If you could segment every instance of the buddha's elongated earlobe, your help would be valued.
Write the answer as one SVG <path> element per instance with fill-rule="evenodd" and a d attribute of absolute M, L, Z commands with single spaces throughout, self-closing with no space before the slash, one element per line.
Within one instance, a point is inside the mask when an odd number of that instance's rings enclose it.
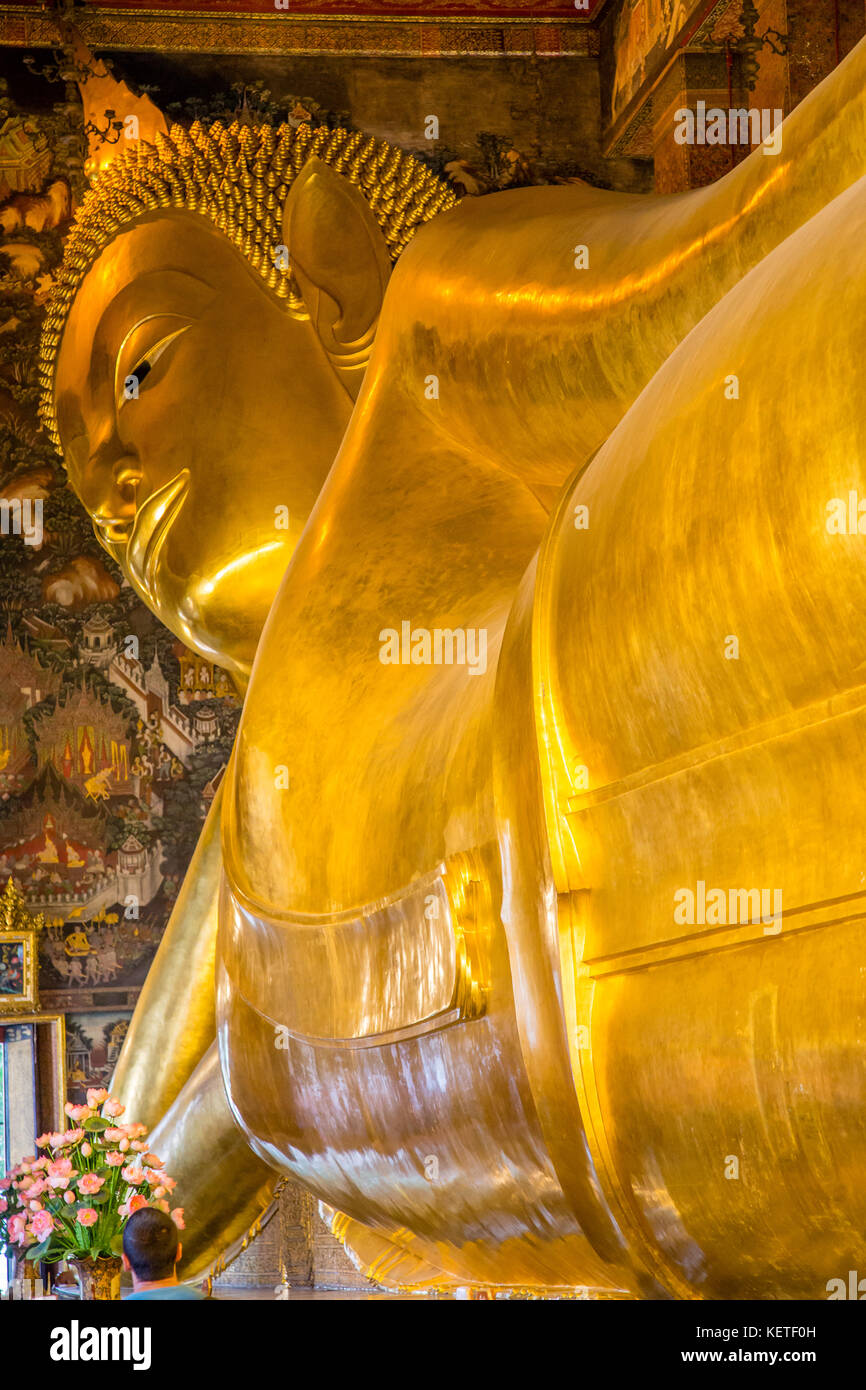
<path fill-rule="evenodd" d="M 293 273 L 320 341 L 351 395 L 356 396 L 372 347 L 382 303 L 391 271 L 391 260 L 382 230 L 366 199 L 350 182 L 317 158 L 310 159 L 291 186 L 284 208 L 282 229 Z"/>

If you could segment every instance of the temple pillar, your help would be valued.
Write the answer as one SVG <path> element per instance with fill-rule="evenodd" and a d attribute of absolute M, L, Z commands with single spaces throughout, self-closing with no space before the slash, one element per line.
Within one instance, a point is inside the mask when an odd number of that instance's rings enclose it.
<path fill-rule="evenodd" d="M 749 153 L 749 148 L 723 144 L 676 143 L 677 111 L 683 109 L 696 110 L 698 101 L 704 101 L 708 109 L 750 106 L 748 93 L 743 90 L 739 77 L 740 65 L 736 55 L 723 52 L 700 52 L 686 51 L 678 56 L 662 79 L 653 97 L 653 129 L 652 138 L 656 193 L 675 193 L 707 185 L 724 175 Z"/>

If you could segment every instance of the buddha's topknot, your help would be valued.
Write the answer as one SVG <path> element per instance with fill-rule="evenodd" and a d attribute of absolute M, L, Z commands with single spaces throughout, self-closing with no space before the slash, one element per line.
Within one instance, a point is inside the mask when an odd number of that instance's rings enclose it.
<path fill-rule="evenodd" d="M 53 401 L 54 374 L 61 336 L 77 290 L 94 261 L 116 235 L 140 217 L 163 208 L 184 209 L 206 217 L 239 248 L 276 298 L 297 309 L 303 305 L 289 264 L 285 269 L 275 251 L 282 241 L 282 210 L 289 187 L 309 158 L 318 157 L 361 190 L 379 223 L 394 262 L 420 226 L 458 201 L 452 189 L 414 157 L 382 141 L 343 129 L 280 126 L 212 125 L 206 129 L 197 121 L 189 130 L 175 124 L 168 135 L 157 134 L 155 146 L 138 140 L 96 177 L 77 214 L 66 243 L 63 264 L 46 312 L 40 352 L 41 418 L 54 445 L 60 447 Z"/>

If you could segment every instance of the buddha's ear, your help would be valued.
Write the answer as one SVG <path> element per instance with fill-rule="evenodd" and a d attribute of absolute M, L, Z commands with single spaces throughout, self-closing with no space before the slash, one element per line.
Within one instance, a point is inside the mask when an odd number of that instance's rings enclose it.
<path fill-rule="evenodd" d="M 354 396 L 360 383 L 372 347 L 383 298 L 391 271 L 391 261 L 381 228 L 364 196 L 347 180 L 317 158 L 310 159 L 293 182 L 284 206 L 282 232 L 292 270 L 313 324 L 325 350 Z"/>

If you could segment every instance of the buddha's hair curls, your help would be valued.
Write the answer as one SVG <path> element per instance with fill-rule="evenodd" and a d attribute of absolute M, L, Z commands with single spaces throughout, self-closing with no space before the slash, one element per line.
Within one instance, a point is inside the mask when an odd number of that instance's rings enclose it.
<path fill-rule="evenodd" d="M 455 192 L 418 159 L 382 141 L 343 129 L 261 125 L 215 124 L 206 129 L 197 121 L 189 130 L 174 124 L 168 135 L 157 134 L 154 145 L 137 140 L 95 178 L 75 218 L 66 243 L 63 262 L 44 320 L 40 353 L 41 419 L 54 445 L 60 447 L 53 397 L 56 360 L 63 331 L 78 288 L 97 257 L 116 235 L 142 217 L 164 208 L 187 210 L 207 218 L 242 252 L 274 297 L 299 311 L 304 305 L 287 259 L 274 254 L 282 243 L 282 213 L 288 189 L 307 161 L 316 156 L 357 187 L 367 200 L 381 228 L 392 260 L 396 261 L 420 225 L 457 203 Z"/>

